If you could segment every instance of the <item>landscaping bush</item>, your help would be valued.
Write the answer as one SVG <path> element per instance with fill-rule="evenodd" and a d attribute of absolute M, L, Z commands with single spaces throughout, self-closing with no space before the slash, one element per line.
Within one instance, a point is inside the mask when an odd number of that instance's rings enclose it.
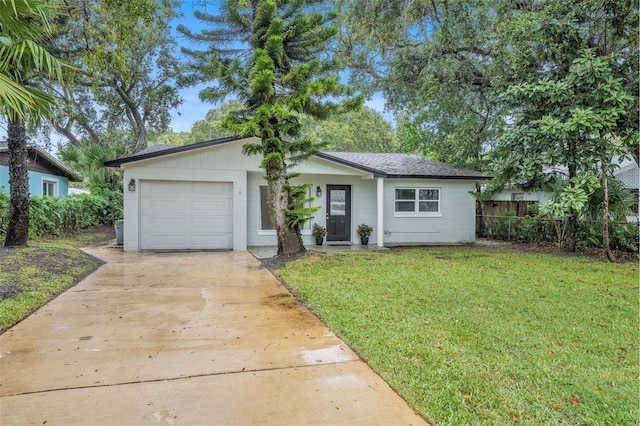
<path fill-rule="evenodd" d="M 624 223 L 610 222 L 609 227 L 610 245 L 611 249 L 633 252 L 638 252 L 639 248 L 640 226 L 638 223 Z M 579 222 L 577 237 L 577 245 L 584 247 L 596 247 L 603 248 L 602 237 L 602 222 L 586 222 Z"/>
<path fill-rule="evenodd" d="M 0 236 L 6 235 L 8 223 L 10 207 L 10 199 L 8 193 L 4 192 L 4 187 L 0 187 Z"/>
<path fill-rule="evenodd" d="M 552 221 L 532 217 L 528 216 L 524 217 L 516 217 L 514 212 L 510 212 L 503 216 L 494 218 L 492 226 L 487 230 L 487 237 L 491 238 L 521 242 L 532 242 L 555 241 L 556 239 Z"/>
<path fill-rule="evenodd" d="M 90 194 L 85 194 L 63 198 L 33 196 L 30 200 L 30 211 L 29 238 L 35 238 L 47 235 L 59 235 L 87 228 L 91 226 L 110 225 L 123 217 L 123 198 L 122 193 L 112 191 L 101 186 L 93 188 Z M 0 191 L 0 236 L 6 235 L 9 218 L 9 195 L 4 192 Z"/>
<path fill-rule="evenodd" d="M 516 217 L 514 212 L 510 212 L 503 216 L 491 218 L 490 226 L 487 226 L 485 236 L 489 238 L 526 243 L 550 242 L 557 243 L 557 237 L 554 227 L 553 220 L 544 218 L 530 217 Z M 620 223 L 611 221 L 609 225 L 610 245 L 612 249 L 633 252 L 639 252 L 639 223 Z M 577 245 L 581 247 L 593 247 L 602 248 L 602 223 L 597 221 L 578 221 Z"/>

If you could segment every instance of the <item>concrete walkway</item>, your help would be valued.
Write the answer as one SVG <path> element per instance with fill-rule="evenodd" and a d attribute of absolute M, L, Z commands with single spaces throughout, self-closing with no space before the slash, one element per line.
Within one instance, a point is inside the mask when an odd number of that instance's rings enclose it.
<path fill-rule="evenodd" d="M 0 425 L 130 425 L 153 424 L 193 425 L 410 425 L 426 424 L 408 405 L 317 318 L 299 304 L 255 258 L 246 252 L 210 253 L 126 253 L 110 247 L 94 247 L 85 251 L 108 262 L 87 278 L 0 337 Z"/>

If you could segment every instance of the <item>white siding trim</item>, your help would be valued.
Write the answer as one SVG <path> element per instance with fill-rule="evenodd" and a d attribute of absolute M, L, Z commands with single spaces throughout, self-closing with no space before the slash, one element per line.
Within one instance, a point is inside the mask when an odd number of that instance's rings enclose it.
<path fill-rule="evenodd" d="M 376 243 L 378 247 L 383 247 L 384 231 L 384 178 L 377 178 L 377 218 L 376 225 L 377 241 Z"/>
<path fill-rule="evenodd" d="M 44 193 L 44 184 L 45 182 L 54 184 L 53 185 L 53 193 L 51 196 L 55 197 L 59 197 L 60 184 L 59 179 L 48 177 L 41 177 L 40 190 L 42 196 L 48 195 Z"/>

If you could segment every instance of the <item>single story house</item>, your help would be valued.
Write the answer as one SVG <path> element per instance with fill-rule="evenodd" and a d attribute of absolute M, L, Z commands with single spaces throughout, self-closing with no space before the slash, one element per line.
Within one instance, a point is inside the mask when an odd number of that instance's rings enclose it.
<path fill-rule="evenodd" d="M 125 251 L 155 250 L 215 249 L 246 250 L 247 246 L 274 246 L 277 242 L 267 209 L 264 170 L 259 167 L 261 157 L 243 155 L 242 146 L 248 143 L 260 143 L 260 139 L 231 137 L 184 146 L 155 145 L 132 156 L 105 162 L 106 166 L 120 169 L 125 176 L 123 242 Z M 415 155 L 332 152 L 321 152 L 294 168 L 302 174 L 291 183 L 313 183 L 308 195 L 315 197 L 313 205 L 321 207 L 314 219 L 301 230 L 304 243 L 308 245 L 315 243 L 310 231 L 314 222 L 328 227 L 327 243 L 359 244 L 360 240 L 355 231 L 361 222 L 374 226 L 370 242 L 379 246 L 398 244 L 444 244 L 473 242 L 475 238 L 475 199 L 470 193 L 476 190 L 476 183 L 491 177 L 480 172 L 461 169 Z"/>
<path fill-rule="evenodd" d="M 31 196 L 50 196 L 63 198 L 68 196 L 69 186 L 69 182 L 82 182 L 83 178 L 78 174 L 66 166 L 42 148 L 36 145 L 27 145 L 28 157 L 28 166 L 29 192 Z M 9 193 L 9 152 L 7 142 L 0 142 L 0 188 Z"/>

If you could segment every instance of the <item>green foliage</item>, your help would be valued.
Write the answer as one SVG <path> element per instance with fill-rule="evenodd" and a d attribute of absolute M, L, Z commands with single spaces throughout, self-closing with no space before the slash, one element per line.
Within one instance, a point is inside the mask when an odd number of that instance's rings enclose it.
<path fill-rule="evenodd" d="M 521 217 L 516 217 L 514 211 L 503 216 L 492 218 L 485 230 L 484 237 L 523 243 L 553 243 L 562 244 L 567 235 L 562 235 L 558 241 L 558 230 L 566 230 L 567 218 Z M 610 245 L 612 249 L 630 252 L 638 252 L 639 246 L 639 223 L 622 223 L 611 220 L 609 224 Z M 603 248 L 602 239 L 603 235 L 602 222 L 590 220 L 578 220 L 577 243 L 578 247 L 593 248 Z"/>
<path fill-rule="evenodd" d="M 637 373 L 639 364 L 638 339 L 638 263 L 610 264 L 592 259 L 462 247 L 435 247 L 381 252 L 327 253 L 320 256 L 304 256 L 276 272 L 326 323 L 431 424 L 456 425 L 635 424 L 638 417 Z"/>
<path fill-rule="evenodd" d="M 630 192 L 624 188 L 624 183 L 617 179 L 613 178 L 609 178 L 608 183 L 608 191 L 609 219 L 616 221 L 625 221 L 628 214 L 633 203 L 633 197 Z M 596 221 L 600 218 L 602 218 L 604 205 L 604 199 L 602 187 L 598 186 L 590 196 L 587 204 L 581 212 L 581 217 L 587 220 Z"/>
<path fill-rule="evenodd" d="M 615 71 L 618 67 L 615 57 L 597 57 L 589 50 L 584 50 L 572 63 L 567 73 L 557 80 L 542 79 L 534 83 L 525 83 L 511 87 L 508 93 L 522 108 L 515 127 L 501 138 L 498 148 L 493 155 L 494 170 L 505 181 L 504 177 L 513 178 L 527 188 L 539 186 L 545 178 L 545 166 L 565 165 L 570 171 L 570 179 L 579 174 L 598 174 L 593 169 L 596 163 L 603 161 L 609 166 L 614 154 L 624 154 L 626 149 L 622 139 L 626 140 L 632 137 L 622 125 L 634 97 L 624 90 L 621 79 L 615 77 Z"/>
<path fill-rule="evenodd" d="M 30 206 L 29 237 L 33 239 L 44 236 L 51 235 L 57 236 L 94 226 L 110 225 L 123 216 L 123 197 L 121 192 L 111 191 L 108 186 L 95 186 L 90 194 L 85 194 L 63 198 L 45 197 L 31 197 Z M 0 235 L 4 235 L 7 231 L 9 212 L 9 196 L 4 192 L 0 190 Z"/>
<path fill-rule="evenodd" d="M 4 187 L 0 187 L 0 237 L 6 235 L 8 227 L 9 220 L 10 204 L 10 200 L 9 193 L 5 192 Z"/>
<path fill-rule="evenodd" d="M 485 229 L 486 237 L 510 241 L 514 241 L 524 243 L 556 242 L 556 232 L 553 219 L 544 219 L 529 217 L 516 217 L 514 211 L 512 214 L 501 217 L 493 218 L 491 226 Z M 564 221 L 560 219 L 559 221 L 563 223 Z"/>
<path fill-rule="evenodd" d="M 48 2 L 37 0 L 2 0 L 0 4 L 0 114 L 12 121 L 16 120 L 23 121 L 30 120 L 37 124 L 41 116 L 47 116 L 52 113 L 55 102 L 51 95 L 25 82 L 37 76 L 62 81 L 62 63 L 45 48 L 44 41 L 51 31 L 50 21 L 56 12 L 54 6 Z"/>
<path fill-rule="evenodd" d="M 301 133 L 300 137 L 318 141 L 325 150 L 352 152 L 378 152 L 387 153 L 400 151 L 400 144 L 390 123 L 383 118 L 378 112 L 364 106 L 355 110 L 335 115 L 323 120 L 319 120 L 304 116 L 301 121 Z"/>
<path fill-rule="evenodd" d="M 556 185 L 550 201 L 539 206 L 540 212 L 556 219 L 566 218 L 572 214 L 580 212 L 585 208 L 590 197 L 599 186 L 598 180 L 595 176 L 589 175 L 580 175 L 572 178 L 569 182 L 562 180 L 558 180 L 559 185 Z"/>
<path fill-rule="evenodd" d="M 639 72 L 638 35 L 638 4 L 637 0 L 581 1 L 547 0 L 543 1 L 479 0 L 428 1 L 422 0 L 333 0 L 341 14 L 341 29 L 339 50 L 352 67 L 352 84 L 364 84 L 371 92 L 382 91 L 387 101 L 387 107 L 396 114 L 401 131 L 400 138 L 404 147 L 461 166 L 483 166 L 482 155 L 493 148 L 516 114 L 521 113 L 521 105 L 514 105 L 504 96 L 510 86 L 537 82 L 541 78 L 553 85 L 564 78 L 584 48 L 593 49 L 596 57 L 615 58 L 614 79 L 619 79 L 621 91 L 631 94 L 633 99 L 624 107 L 625 113 L 620 115 L 617 126 L 624 134 L 621 143 L 638 161 L 637 121 Z M 570 98 L 568 105 L 583 108 L 582 117 L 573 121 L 577 125 L 588 124 L 589 107 L 597 108 L 599 92 L 583 86 L 576 97 Z M 555 93 L 545 98 L 556 103 Z"/>
<path fill-rule="evenodd" d="M 245 108 L 241 101 L 233 100 L 222 104 L 218 108 L 209 110 L 203 120 L 196 121 L 191 128 L 188 139 L 188 143 L 194 143 L 206 141 L 229 136 L 233 136 L 232 132 L 224 127 L 223 123 L 228 115 L 238 115 L 242 113 Z"/>
<path fill-rule="evenodd" d="M 322 237 L 322 238 L 326 237 L 327 233 L 327 229 L 324 227 L 316 223 L 314 223 L 312 230 L 312 235 L 315 237 Z"/>
<path fill-rule="evenodd" d="M 311 182 L 293 186 L 288 183 L 285 183 L 285 192 L 289 195 L 288 207 L 283 210 L 288 226 L 292 228 L 299 229 L 307 222 L 312 219 L 320 208 L 319 206 L 313 207 L 306 207 L 316 199 L 313 197 L 308 197 L 308 188 L 312 186 Z M 289 177 L 294 177 L 295 175 Z"/>
<path fill-rule="evenodd" d="M 361 224 L 356 227 L 356 232 L 360 237 L 370 236 L 373 230 L 373 227 L 364 223 Z"/>
<path fill-rule="evenodd" d="M 98 143 L 102 135 L 120 131 L 125 132 L 130 151 L 135 152 L 147 147 L 148 131 L 168 131 L 171 110 L 177 108 L 182 101 L 178 93 L 177 79 L 181 69 L 180 57 L 174 53 L 177 48 L 171 29 L 171 21 L 176 15 L 177 2 L 173 0 L 140 0 L 130 1 L 108 0 L 102 1 L 80 0 L 69 2 L 57 0 L 63 12 L 56 22 L 54 35 L 51 42 L 52 47 L 64 60 L 72 65 L 65 73 L 63 87 L 44 83 L 50 93 L 54 95 L 60 107 L 55 118 L 50 121 L 51 126 L 73 145 L 78 146 L 86 141 Z"/>
<path fill-rule="evenodd" d="M 125 141 L 125 135 L 119 132 L 111 135 L 111 137 L 101 137 L 99 142 L 87 142 L 76 146 L 70 145 L 59 150 L 59 155 L 62 161 L 72 169 L 80 172 L 88 181 L 90 185 L 96 184 L 107 183 L 114 190 L 119 190 L 121 183 L 121 176 L 114 170 L 104 166 L 105 161 L 126 157 L 133 154 L 129 143 Z"/>
<path fill-rule="evenodd" d="M 316 142 L 324 150 L 354 152 L 398 152 L 401 148 L 392 125 L 377 112 L 367 107 L 363 106 L 354 110 L 332 115 L 323 120 L 304 115 L 300 115 L 300 134 L 293 139 L 311 140 Z M 246 115 L 247 111 L 241 102 L 234 100 L 222 104 L 219 108 L 208 111 L 205 118 L 194 123 L 189 134 L 184 137 L 177 135 L 167 135 L 153 139 L 154 142 L 180 145 L 205 141 L 228 136 L 232 136 L 233 132 L 225 128 L 225 120 L 229 115 L 239 117 Z M 240 120 L 230 119 L 226 125 L 231 125 Z"/>
<path fill-rule="evenodd" d="M 533 83 L 524 83 L 512 86 L 507 94 L 521 109 L 514 128 L 501 138 L 493 160 L 500 181 L 505 182 L 512 177 L 524 182 L 525 187 L 532 187 L 540 176 L 546 173 L 545 167 L 564 166 L 568 169 L 569 185 L 564 188 L 561 195 L 542 207 L 553 217 L 570 217 L 568 228 L 558 229 L 558 242 L 564 240 L 564 232 L 568 232 L 567 248 L 571 251 L 575 250 L 576 215 L 586 204 L 589 196 L 598 185 L 598 177 L 606 191 L 613 156 L 626 154 L 629 147 L 639 144 L 637 134 L 629 133 L 627 126 L 629 109 L 634 103 L 634 97 L 624 84 L 620 72 L 622 58 L 615 55 L 598 56 L 594 49 L 578 49 L 568 69 L 550 78 L 543 78 Z M 608 221 L 608 197 L 603 197 L 605 201 L 603 211 L 603 221 Z M 610 259 L 614 259 L 605 238 L 604 244 Z M 603 232 L 608 235 L 604 227 Z"/>
<path fill-rule="evenodd" d="M 640 236 L 639 232 L 640 226 L 636 223 L 622 223 L 610 221 L 609 226 L 610 245 L 611 249 L 637 253 L 639 249 L 639 240 Z M 577 234 L 577 242 L 578 246 L 603 248 L 603 227 L 601 222 L 587 221 L 583 222 L 579 222 L 579 226 Z"/>

